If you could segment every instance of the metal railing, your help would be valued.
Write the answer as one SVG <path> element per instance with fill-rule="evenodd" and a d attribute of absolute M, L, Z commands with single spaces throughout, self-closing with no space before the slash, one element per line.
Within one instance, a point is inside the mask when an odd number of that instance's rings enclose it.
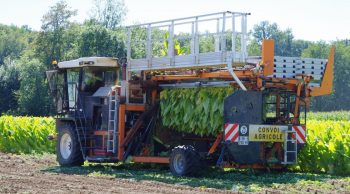
<path fill-rule="evenodd" d="M 230 12 L 229 11 L 216 13 L 156 22 L 129 26 L 127 28 L 127 47 L 128 71 L 143 70 L 149 70 L 182 68 L 198 66 L 212 66 L 246 62 L 247 56 L 246 46 L 247 44 L 247 17 L 250 13 Z"/>

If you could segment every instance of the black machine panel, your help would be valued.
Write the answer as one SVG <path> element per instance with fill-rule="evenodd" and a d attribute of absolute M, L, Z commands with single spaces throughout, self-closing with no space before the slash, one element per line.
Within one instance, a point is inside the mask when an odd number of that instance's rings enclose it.
<path fill-rule="evenodd" d="M 246 130 L 250 124 L 262 124 L 263 122 L 262 113 L 263 115 L 263 93 L 259 91 L 244 91 L 240 90 L 235 92 L 226 98 L 224 102 L 224 124 L 228 123 L 232 124 L 235 123 L 239 124 L 239 138 L 246 138 L 248 142 L 249 130 Z M 241 164 L 248 164 L 261 163 L 265 162 L 261 159 L 261 142 L 249 142 L 242 144 L 236 142 L 226 141 L 225 146 L 227 150 L 228 157 L 236 163 Z M 244 131 L 241 127 L 245 127 Z"/>
<path fill-rule="evenodd" d="M 263 122 L 262 117 L 263 95 L 263 93 L 259 91 L 245 91 L 239 90 L 228 96 L 224 101 L 224 123 L 241 123 L 260 124 Z"/>

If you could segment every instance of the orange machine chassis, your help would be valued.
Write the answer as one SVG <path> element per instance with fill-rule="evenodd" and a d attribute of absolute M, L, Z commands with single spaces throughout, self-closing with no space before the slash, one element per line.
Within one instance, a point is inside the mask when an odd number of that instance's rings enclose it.
<path fill-rule="evenodd" d="M 274 52 L 274 47 L 273 40 L 264 40 L 262 46 L 262 59 L 261 64 L 262 70 L 255 72 L 252 70 L 235 70 L 235 74 L 241 79 L 247 88 L 255 90 L 260 90 L 264 88 L 278 88 L 296 93 L 296 97 L 294 113 L 298 119 L 298 112 L 301 97 L 303 99 L 304 106 L 309 106 L 309 97 L 314 96 L 318 96 L 328 94 L 331 92 L 333 76 L 334 53 L 335 51 L 334 47 L 331 49 L 323 80 L 320 87 L 309 88 L 308 83 L 313 78 L 309 75 L 300 75 L 304 79 L 276 78 L 267 77 L 273 74 L 274 68 L 273 64 Z M 213 72 L 206 72 L 206 71 L 180 75 L 156 75 L 151 77 L 151 80 L 157 84 L 169 81 L 175 81 L 180 82 L 186 80 L 209 79 L 216 79 L 232 81 L 231 85 L 235 87 L 239 86 L 234 82 L 230 73 L 226 70 L 218 70 Z M 118 130 L 119 129 L 118 135 L 119 145 L 124 145 L 118 147 L 118 160 L 121 161 L 125 160 L 123 155 L 125 146 L 126 131 L 124 122 L 119 122 Z M 143 156 L 132 156 L 132 162 L 149 163 L 156 163 L 165 164 L 169 163 L 169 157 L 158 157 L 141 155 Z M 124 121 L 125 117 L 126 111 L 145 111 L 144 105 L 126 104 L 121 104 L 119 110 L 119 121 Z M 224 163 L 224 167 L 237 168 L 266 168 L 266 166 L 256 164 L 250 165 L 233 165 L 235 164 Z M 213 154 L 217 149 L 223 137 L 220 132 L 208 152 L 208 155 Z M 152 104 L 156 103 L 157 95 L 157 89 L 151 90 Z M 278 114 L 280 103 L 280 98 L 277 94 L 276 113 Z M 270 167 L 279 169 L 282 167 L 278 165 Z M 299 120 L 293 120 L 293 123 L 298 124 Z M 303 97 L 301 95 L 301 91 L 306 91 Z M 264 86 L 261 84 L 264 82 Z"/>

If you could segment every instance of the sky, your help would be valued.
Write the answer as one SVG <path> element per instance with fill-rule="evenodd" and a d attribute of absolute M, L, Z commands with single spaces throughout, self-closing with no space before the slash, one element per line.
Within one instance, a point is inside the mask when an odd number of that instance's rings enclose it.
<path fill-rule="evenodd" d="M 323 40 L 326 41 L 349 38 L 350 40 L 350 0 L 269 0 L 124 0 L 128 10 L 127 16 L 123 22 L 124 26 L 136 23 L 150 22 L 177 18 L 224 11 L 248 12 L 252 14 L 248 18 L 248 30 L 251 30 L 255 24 L 265 20 L 277 23 L 281 29 L 291 28 L 296 39 L 301 39 L 315 41 Z M 49 7 L 55 4 L 58 0 L 0 0 L 0 23 L 5 24 L 13 24 L 18 26 L 27 25 L 35 30 L 40 30 L 42 16 L 49 10 Z M 66 0 L 67 4 L 73 9 L 78 9 L 78 15 L 73 18 L 74 21 L 81 22 L 88 18 L 93 4 L 93 0 Z"/>

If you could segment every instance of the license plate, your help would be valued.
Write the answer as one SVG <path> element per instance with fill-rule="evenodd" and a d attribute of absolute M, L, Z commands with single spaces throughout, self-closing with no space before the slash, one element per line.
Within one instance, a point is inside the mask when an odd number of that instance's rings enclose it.
<path fill-rule="evenodd" d="M 284 126 L 266 125 L 249 125 L 249 141 L 268 142 L 284 142 L 284 131 L 288 130 L 288 126 Z"/>
<path fill-rule="evenodd" d="M 249 143 L 249 141 L 248 136 L 239 136 L 238 143 L 238 145 L 248 145 Z"/>

